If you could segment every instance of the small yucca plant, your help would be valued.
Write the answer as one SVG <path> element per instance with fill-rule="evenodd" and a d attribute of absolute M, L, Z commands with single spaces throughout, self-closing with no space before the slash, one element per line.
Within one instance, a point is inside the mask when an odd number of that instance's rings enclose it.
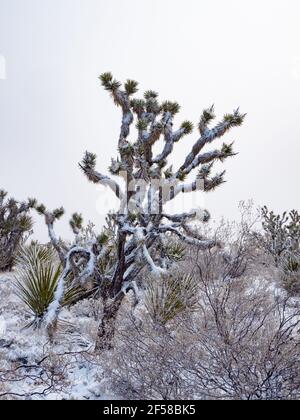
<path fill-rule="evenodd" d="M 178 274 L 169 275 L 155 281 L 150 281 L 145 293 L 145 305 L 152 319 L 156 324 L 165 325 L 170 321 L 183 312 L 192 311 L 196 310 L 198 298 L 198 289 L 197 284 L 193 276 L 189 274 L 182 275 Z"/>
<path fill-rule="evenodd" d="M 181 260 L 185 257 L 186 251 L 186 246 L 178 241 L 171 239 L 169 239 L 165 246 L 165 252 L 169 260 L 172 261 L 176 262 Z"/>
<path fill-rule="evenodd" d="M 55 254 L 52 248 L 46 246 L 42 246 L 37 243 L 32 243 L 30 246 L 21 248 L 20 252 L 16 259 L 17 261 L 17 267 L 15 279 L 15 285 L 17 294 L 27 307 L 34 318 L 25 327 L 31 327 L 38 328 L 41 324 L 48 307 L 53 300 L 58 281 L 62 271 L 61 265 L 57 263 Z M 76 298 L 81 291 L 77 288 L 68 287 L 62 304 L 66 305 Z"/>

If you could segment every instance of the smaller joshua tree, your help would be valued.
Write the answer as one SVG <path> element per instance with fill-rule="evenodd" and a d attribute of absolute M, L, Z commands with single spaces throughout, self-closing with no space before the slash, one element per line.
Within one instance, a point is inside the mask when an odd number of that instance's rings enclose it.
<path fill-rule="evenodd" d="M 6 271 L 12 269 L 14 262 L 14 258 L 22 241 L 25 239 L 26 234 L 29 234 L 33 225 L 32 220 L 28 213 L 36 204 L 34 199 L 30 199 L 26 202 L 19 203 L 13 198 L 8 199 L 7 194 L 4 190 L 0 190 L 0 271 Z"/>
<path fill-rule="evenodd" d="M 273 211 L 269 211 L 266 206 L 262 208 L 262 225 L 265 233 L 263 245 L 272 256 L 277 267 L 281 268 L 282 276 L 282 282 L 285 289 L 291 294 L 299 294 L 300 290 L 300 215 L 298 211 L 294 210 L 290 211 L 289 213 L 285 212 L 281 215 L 276 215 Z"/>
<path fill-rule="evenodd" d="M 164 207 L 182 193 L 202 191 L 207 192 L 212 191 L 224 182 L 224 171 L 218 174 L 212 175 L 213 164 L 217 161 L 222 161 L 234 155 L 232 143 L 223 145 L 211 151 L 203 151 L 206 146 L 219 139 L 232 128 L 241 125 L 245 116 L 237 110 L 230 114 L 226 114 L 220 122 L 210 129 L 209 124 L 215 119 L 214 107 L 203 110 L 198 126 L 199 134 L 191 150 L 176 170 L 167 164 L 175 145 L 185 136 L 193 132 L 193 124 L 189 121 L 184 121 L 178 129 L 174 129 L 174 120 L 181 107 L 175 102 L 167 101 L 160 103 L 156 91 L 145 91 L 143 99 L 132 98 L 138 89 L 138 83 L 132 80 L 127 80 L 123 87 L 110 73 L 105 73 L 100 76 L 101 85 L 111 94 L 114 102 L 123 111 L 118 146 L 118 157 L 112 160 L 109 170 L 113 177 L 119 176 L 125 183 L 125 189 L 112 177 L 99 173 L 96 169 L 96 155 L 87 151 L 79 167 L 90 181 L 110 188 L 120 201 L 120 208 L 118 212 L 110 215 L 109 222 L 111 227 L 88 243 L 84 244 L 78 242 L 78 234 L 82 226 L 82 218 L 77 213 L 72 217 L 71 226 L 76 237 L 75 243 L 67 250 L 54 234 L 53 224 L 63 213 L 62 209 L 51 212 L 47 211 L 44 206 L 39 206 L 38 211 L 44 215 L 52 243 L 59 255 L 64 267 L 56 292 L 54 300 L 49 307 L 47 321 L 49 327 L 55 322 L 64 293 L 65 280 L 71 272 L 75 282 L 83 285 L 92 279 L 98 284 L 104 307 L 103 314 L 99 327 L 96 349 L 100 350 L 110 348 L 114 332 L 114 325 L 119 308 L 126 293 L 132 290 L 137 304 L 141 293 L 142 275 L 144 269 L 149 269 L 153 275 L 158 277 L 167 275 L 174 260 L 169 253 L 170 236 L 203 250 L 219 245 L 215 239 L 207 239 L 190 224 L 197 218 L 204 222 L 209 219 L 209 212 L 198 209 L 179 214 L 168 214 Z M 154 146 L 161 138 L 164 142 L 161 153 L 155 155 Z M 129 142 L 130 131 L 135 120 L 136 138 Z M 197 171 L 189 181 L 186 179 Z"/>
<path fill-rule="evenodd" d="M 266 206 L 262 208 L 262 224 L 266 237 L 266 246 L 268 250 L 272 255 L 276 263 L 277 264 L 286 252 L 299 252 L 300 238 L 300 214 L 295 210 L 290 211 L 289 213 L 285 212 L 281 215 L 276 215 L 273 211 L 269 211 Z"/>

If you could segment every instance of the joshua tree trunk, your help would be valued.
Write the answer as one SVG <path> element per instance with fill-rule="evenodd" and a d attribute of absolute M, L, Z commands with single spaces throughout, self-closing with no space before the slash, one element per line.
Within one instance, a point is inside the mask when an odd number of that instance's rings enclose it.
<path fill-rule="evenodd" d="M 122 293 L 122 296 L 117 300 L 110 302 L 107 299 L 104 303 L 103 315 L 100 323 L 98 329 L 95 350 L 99 352 L 105 350 L 109 350 L 113 347 L 112 344 L 115 332 L 115 328 L 116 320 L 118 313 L 120 307 L 124 296 Z"/>
<path fill-rule="evenodd" d="M 102 318 L 98 328 L 95 350 L 97 351 L 110 350 L 113 346 L 113 340 L 115 332 L 115 328 L 116 320 L 124 295 L 122 288 L 125 269 L 125 248 L 126 236 L 119 232 L 118 235 L 118 262 L 111 288 L 109 291 L 110 299 L 106 296 L 102 297 L 104 302 Z"/>

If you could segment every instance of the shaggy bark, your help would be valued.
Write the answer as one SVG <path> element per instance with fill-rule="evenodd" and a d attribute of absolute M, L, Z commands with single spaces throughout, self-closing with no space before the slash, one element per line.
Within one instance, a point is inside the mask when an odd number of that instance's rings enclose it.
<path fill-rule="evenodd" d="M 115 326 L 116 320 L 118 313 L 120 307 L 124 296 L 124 294 L 117 299 L 111 302 L 105 301 L 104 303 L 103 314 L 98 329 L 95 350 L 98 351 L 110 350 L 112 347 L 113 340 L 115 333 Z"/>

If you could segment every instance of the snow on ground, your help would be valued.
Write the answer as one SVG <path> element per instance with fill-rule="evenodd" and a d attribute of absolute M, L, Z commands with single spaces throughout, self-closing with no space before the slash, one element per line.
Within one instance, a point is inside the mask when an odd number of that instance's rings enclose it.
<path fill-rule="evenodd" d="M 13 281 L 14 277 L 13 273 L 0 274 L 0 399 L 18 398 L 23 399 L 112 399 L 116 397 L 105 392 L 105 383 L 101 366 L 101 357 L 94 354 L 93 349 L 97 329 L 96 314 L 100 309 L 97 302 L 89 301 L 79 302 L 69 310 L 63 310 L 60 317 L 61 319 L 55 343 L 50 344 L 44 331 L 23 328 L 30 321 L 30 315 L 27 310 L 14 291 Z"/>

